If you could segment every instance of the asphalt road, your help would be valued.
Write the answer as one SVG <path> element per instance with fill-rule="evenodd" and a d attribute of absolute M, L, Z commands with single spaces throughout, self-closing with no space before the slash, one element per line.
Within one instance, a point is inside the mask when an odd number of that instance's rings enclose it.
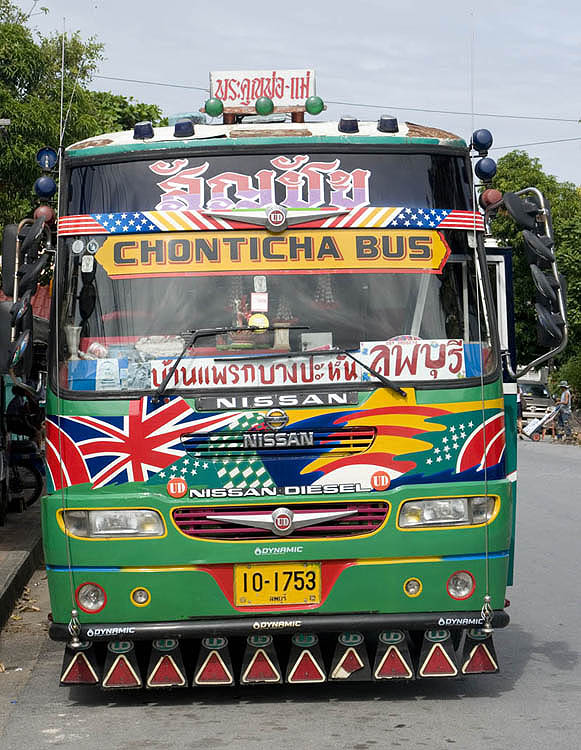
<path fill-rule="evenodd" d="M 45 577 L 40 571 L 30 584 L 32 608 L 24 606 L 0 638 L 0 660 L 8 670 L 0 675 L 0 748 L 15 750 L 55 746 L 90 750 L 145 749 L 256 749 L 349 748 L 355 750 L 376 750 L 380 748 L 480 749 L 507 748 L 574 750 L 581 735 L 581 666 L 579 662 L 581 591 L 578 572 L 581 493 L 581 449 L 577 447 L 523 442 L 520 449 L 516 586 L 510 590 L 512 625 L 494 635 L 501 674 L 450 680 L 420 680 L 405 684 L 335 685 L 218 690 L 187 690 L 165 693 L 110 694 L 88 689 L 64 689 L 57 687 L 63 647 L 48 640 L 43 622 L 48 606 Z"/>

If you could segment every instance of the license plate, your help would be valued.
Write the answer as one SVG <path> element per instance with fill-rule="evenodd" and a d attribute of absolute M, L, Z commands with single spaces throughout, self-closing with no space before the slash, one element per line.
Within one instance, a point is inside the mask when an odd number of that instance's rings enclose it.
<path fill-rule="evenodd" d="M 239 606 L 278 606 L 304 604 L 318 604 L 321 600 L 321 568 L 320 563 L 270 563 L 266 564 L 234 565 L 234 582 L 235 604 Z"/>

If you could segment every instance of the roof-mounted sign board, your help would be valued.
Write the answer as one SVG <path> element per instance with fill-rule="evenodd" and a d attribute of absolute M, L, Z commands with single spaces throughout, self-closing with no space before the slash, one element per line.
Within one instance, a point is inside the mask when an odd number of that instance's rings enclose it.
<path fill-rule="evenodd" d="M 269 97 L 274 102 L 274 112 L 289 112 L 304 111 L 306 99 L 315 95 L 315 70 L 263 70 L 261 71 L 214 71 L 210 73 L 210 97 L 216 97 L 222 101 L 225 112 L 240 114 L 255 114 L 255 101 L 261 97 Z"/>

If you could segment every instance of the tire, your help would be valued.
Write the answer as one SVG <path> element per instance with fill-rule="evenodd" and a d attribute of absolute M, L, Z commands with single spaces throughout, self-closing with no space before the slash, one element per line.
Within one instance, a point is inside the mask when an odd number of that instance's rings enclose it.
<path fill-rule="evenodd" d="M 540 433 L 536 432 L 534 433 L 533 433 L 531 437 L 534 442 L 538 442 L 541 440 L 541 436 Z"/>
<path fill-rule="evenodd" d="M 13 482 L 15 491 L 22 499 L 23 508 L 29 507 L 41 497 L 44 484 L 43 477 L 37 469 L 25 464 L 17 464 L 12 467 L 11 480 L 11 485 Z"/>

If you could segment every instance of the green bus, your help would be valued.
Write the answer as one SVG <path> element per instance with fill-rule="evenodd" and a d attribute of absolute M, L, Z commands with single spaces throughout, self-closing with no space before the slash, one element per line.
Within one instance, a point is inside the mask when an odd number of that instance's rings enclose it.
<path fill-rule="evenodd" d="M 539 330 L 549 356 L 566 343 L 564 300 L 555 263 L 549 207 L 534 188 L 517 194 L 479 193 L 494 172 L 488 131 L 477 130 L 469 144 L 451 133 L 382 116 L 374 122 L 304 120 L 323 108 L 308 70 L 212 75 L 212 95 L 204 107 L 212 122 L 187 117 L 161 129 L 139 122 L 132 132 L 107 134 L 75 144 L 62 157 L 47 396 L 46 447 L 49 488 L 41 513 L 52 610 L 50 636 L 66 643 L 61 683 L 123 688 L 409 679 L 499 671 L 492 633 L 508 624 L 505 595 L 512 578 L 516 484 L 516 384 L 510 252 L 484 243 L 491 215 L 507 210 L 523 229 L 538 294 Z M 12 329 L 12 353 L 27 346 Z"/>

